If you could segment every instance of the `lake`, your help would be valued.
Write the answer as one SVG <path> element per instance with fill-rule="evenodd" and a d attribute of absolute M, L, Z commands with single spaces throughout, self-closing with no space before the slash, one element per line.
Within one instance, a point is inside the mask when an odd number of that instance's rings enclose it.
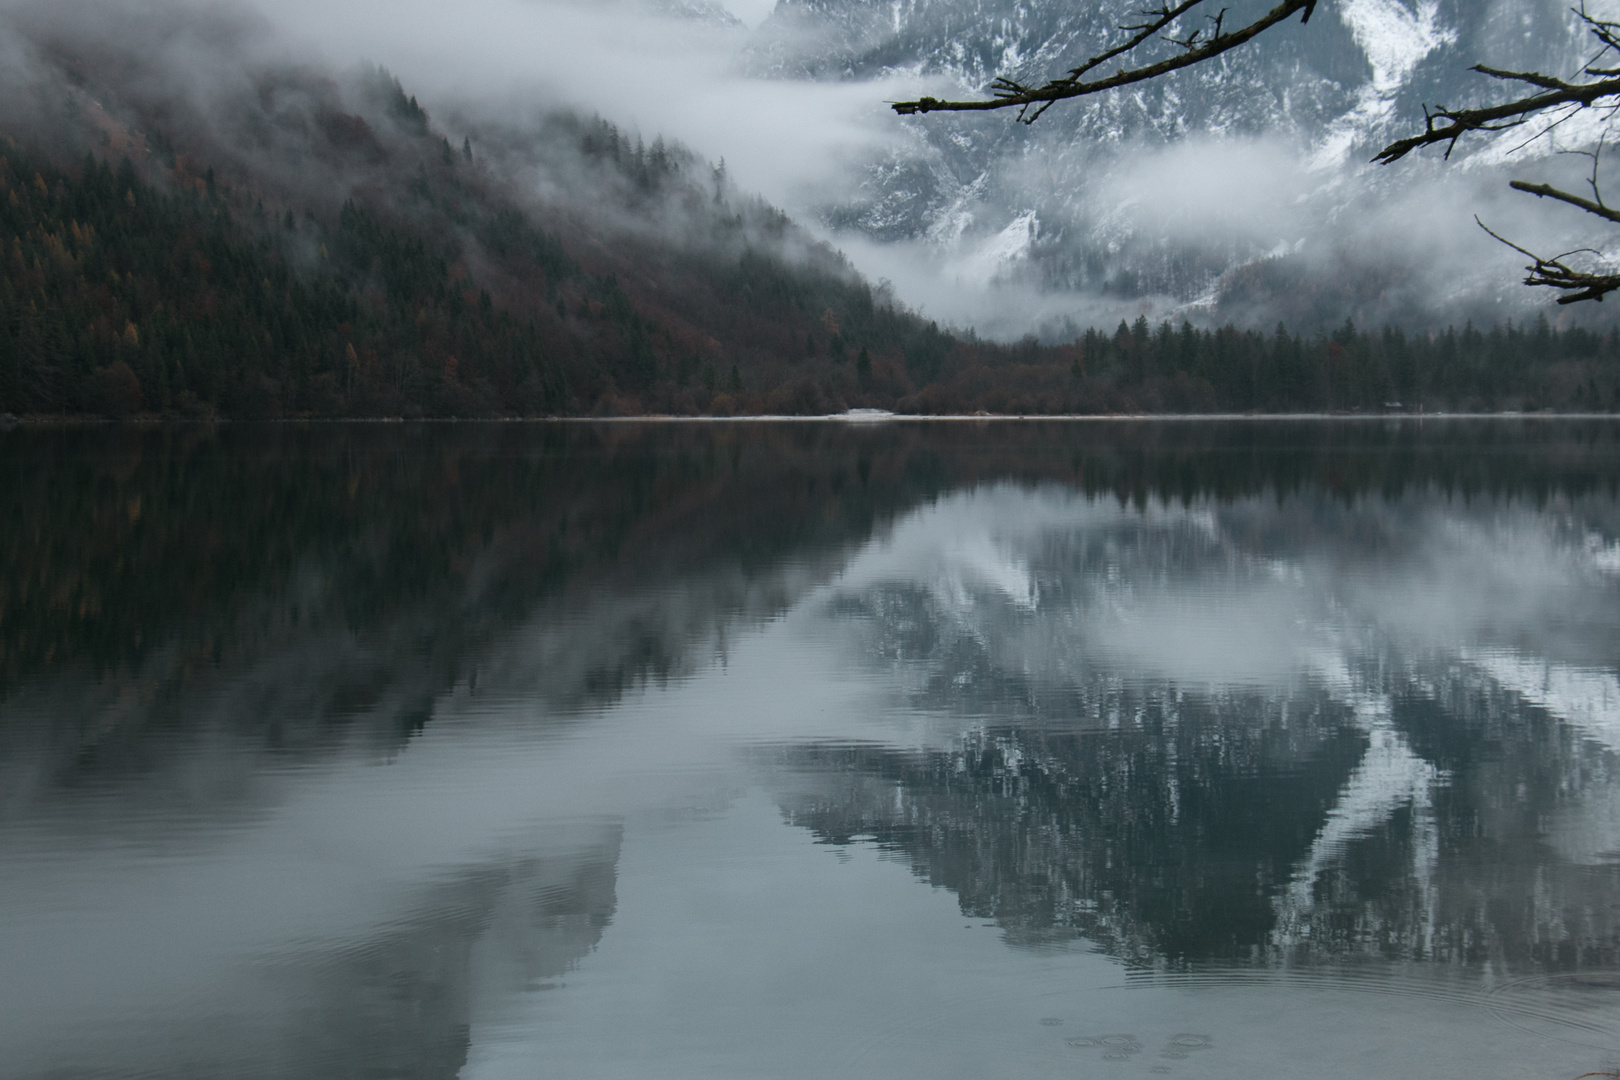
<path fill-rule="evenodd" d="M 1538 418 L 1420 421 L 385 424 L 0 430 L 0 1074 L 10 1078 L 995 1078 L 1570 1077 L 1620 1063 L 1620 422 Z"/>

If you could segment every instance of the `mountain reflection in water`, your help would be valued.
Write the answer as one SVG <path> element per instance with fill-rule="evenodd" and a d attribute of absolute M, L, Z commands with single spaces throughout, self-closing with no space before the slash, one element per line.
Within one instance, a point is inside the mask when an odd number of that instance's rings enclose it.
<path fill-rule="evenodd" d="M 759 425 L 361 425 L 0 431 L 0 1072 L 20 1076 L 827 1075 L 1047 1075 L 1108 1058 L 1196 1075 L 1285 1072 L 1284 1043 L 1333 1036 L 1263 1029 L 1098 1035 L 1168 1005 L 1213 1022 L 1242 986 L 1370 987 L 1479 1014 L 1441 1046 L 1420 1025 L 1461 1020 L 1413 1008 L 1380 1036 L 1456 1068 L 1519 1062 L 1539 1076 L 1604 1066 L 1620 1049 L 1620 423 L 1524 422 Z M 953 989 L 927 1021 L 905 1011 L 910 977 Z M 933 934 L 994 925 L 995 947 Z M 1356 1057 L 1324 1071 L 1358 1077 L 1389 1066 Z M 1153 1000 L 1102 993 L 1123 978 Z"/>

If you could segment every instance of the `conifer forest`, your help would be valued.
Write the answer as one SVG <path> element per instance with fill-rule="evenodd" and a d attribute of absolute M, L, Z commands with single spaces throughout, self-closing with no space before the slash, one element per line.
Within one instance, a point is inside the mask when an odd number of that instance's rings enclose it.
<path fill-rule="evenodd" d="M 1569 410 L 1620 409 L 1620 335 L 1536 321 L 1413 332 L 1391 327 L 1211 327 L 1146 319 L 1078 332 L 1065 344 L 991 342 L 911 313 L 822 244 L 791 256 L 780 241 L 795 229 L 777 210 L 728 188 L 721 170 L 659 140 L 649 147 L 602 120 L 559 122 L 552 132 L 633 204 L 680 205 L 718 240 L 679 247 L 658 236 L 620 232 L 607 243 L 580 223 L 522 206 L 480 169 L 469 140 L 456 148 L 398 83 L 376 73 L 388 147 L 362 116 L 326 115 L 324 136 L 339 154 L 383 163 L 390 190 L 362 189 L 332 206 L 294 205 L 239 169 L 224 173 L 154 137 L 144 165 L 91 150 L 72 160 L 8 140 L 0 158 L 0 414 L 132 418 L 538 417 L 580 415 L 817 415 L 864 407 L 918 414 L 1056 414 Z"/>

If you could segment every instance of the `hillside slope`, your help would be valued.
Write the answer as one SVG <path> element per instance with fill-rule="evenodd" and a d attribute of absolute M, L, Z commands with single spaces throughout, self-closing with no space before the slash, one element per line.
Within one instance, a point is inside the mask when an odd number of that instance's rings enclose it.
<path fill-rule="evenodd" d="M 1046 313 L 1105 311 L 1130 317 L 1146 303 L 1150 316 L 1334 326 L 1345 318 L 1438 329 L 1450 321 L 1532 317 L 1549 299 L 1518 286 L 1518 258 L 1475 230 L 1473 212 L 1515 236 L 1557 250 L 1594 245 L 1588 223 L 1527 207 L 1505 187 L 1510 175 L 1566 179 L 1557 151 L 1596 137 L 1573 127 L 1509 154 L 1527 133 L 1465 142 L 1453 166 L 1423 154 L 1388 169 L 1367 164 L 1378 148 L 1421 127 L 1424 105 L 1468 106 L 1502 91 L 1470 65 L 1563 73 L 1584 56 L 1589 44 L 1562 0 L 1332 0 L 1307 27 L 1291 21 L 1221 60 L 1134 88 L 1060 106 L 1029 127 L 1004 114 L 931 114 L 896 123 L 897 138 L 859 162 L 846 190 L 830 192 L 815 210 L 831 228 L 924 252 L 917 257 L 1001 293 L 1003 308 Z M 786 80 L 872 80 L 890 95 L 982 98 L 997 75 L 1036 85 L 1118 44 L 1142 4 L 1129 0 L 1079 4 L 1059 0 L 783 0 L 752 40 L 748 62 L 760 76 Z M 1219 4 L 1230 27 L 1273 6 L 1263 0 Z M 1264 276 L 1303 284 L 1303 289 L 1256 287 Z M 1176 46 L 1157 41 L 1143 60 L 1171 55 Z M 979 324 L 998 327 L 993 308 Z"/>
<path fill-rule="evenodd" d="M 499 130 L 446 130 L 381 70 L 331 73 L 256 52 L 251 20 L 174 11 L 163 50 L 126 47 L 113 27 L 91 34 L 12 17 L 7 43 L 27 61 L 6 67 L 0 130 L 15 141 L 5 152 L 6 326 L 13 343 L 0 397 L 15 412 L 221 411 L 230 415 L 481 415 L 728 408 L 714 398 L 785 382 L 788 359 L 828 354 L 831 340 L 891 353 L 931 331 L 886 303 L 837 256 L 684 149 L 630 137 L 604 121 L 543 112 Z M 164 52 L 183 54 L 193 71 L 174 73 Z"/>
<path fill-rule="evenodd" d="M 542 108 L 495 122 L 433 117 L 384 70 L 330 72 L 264 49 L 257 24 L 226 12 L 155 8 L 140 28 L 0 18 L 0 193 L 0 414 L 282 417 L 825 413 L 861 406 L 916 412 L 1079 412 L 1379 409 L 1394 401 L 1433 408 L 1612 407 L 1620 393 L 1614 337 L 1528 326 L 1409 337 L 1399 333 L 1202 330 L 1139 318 L 1111 333 L 1086 332 L 1061 345 L 995 344 L 947 331 L 908 312 L 787 218 L 678 145 L 627 135 L 605 121 Z M 1302 290 L 1296 283 L 1252 273 L 1250 287 Z"/>

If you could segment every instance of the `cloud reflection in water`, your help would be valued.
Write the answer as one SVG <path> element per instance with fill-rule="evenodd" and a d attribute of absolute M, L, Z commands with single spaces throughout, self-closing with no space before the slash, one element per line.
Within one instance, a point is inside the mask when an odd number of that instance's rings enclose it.
<path fill-rule="evenodd" d="M 1281 1037 L 1233 1020 L 1237 987 L 1322 975 L 1297 1038 L 1331 1044 L 1330 1008 L 1364 1039 L 1376 1006 L 1346 1013 L 1333 995 L 1351 975 L 1424 1000 L 1385 1022 L 1412 1038 L 1494 979 L 1589 977 L 1617 967 L 1616 590 L 1607 554 L 1620 539 L 1620 512 L 1603 482 L 1620 458 L 1614 429 L 1167 425 L 798 427 L 788 429 L 583 427 L 172 433 L 0 432 L 0 547 L 12 586 L 0 619 L 0 869 L 0 1038 L 9 1072 L 273 1076 L 532 1074 L 535 1065 L 690 1074 L 905 1060 L 1038 1076 L 1074 1068 L 1072 1039 L 1090 1031 L 1218 1032 L 1214 1050 L 1255 1073 Z M 1105 990 L 1124 972 L 1224 987 L 1192 1004 L 1166 989 L 1151 1023 Z M 1447 1060 L 1528 1061 L 1537 1043 L 1472 1025 Z M 1578 984 L 1515 992 L 1525 1015 Z"/>

